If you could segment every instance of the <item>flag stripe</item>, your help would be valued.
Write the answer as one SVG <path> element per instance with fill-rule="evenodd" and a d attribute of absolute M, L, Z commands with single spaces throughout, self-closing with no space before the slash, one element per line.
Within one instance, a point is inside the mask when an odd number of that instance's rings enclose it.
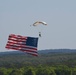
<path fill-rule="evenodd" d="M 24 42 L 28 39 L 24 39 L 12 38 L 7 39 L 13 41 L 19 41 L 17 42 L 22 41 L 23 42 L 24 40 Z"/>
<path fill-rule="evenodd" d="M 38 52 L 30 49 L 23 49 L 19 48 L 21 49 L 15 47 L 11 47 L 7 46 L 6 48 L 10 49 L 14 49 L 24 51 L 32 52 L 36 53 Z"/>
<path fill-rule="evenodd" d="M 37 50 L 27 48 L 23 48 L 15 46 L 6 46 L 6 48 L 11 48 L 9 49 L 14 48 L 21 50 L 30 50 L 34 52 L 37 52 Z"/>
<path fill-rule="evenodd" d="M 19 48 L 15 48 L 11 47 L 13 48 L 9 47 L 5 47 L 9 49 L 17 50 L 22 51 L 35 56 L 38 56 L 38 54 L 35 50 L 35 52 L 30 50 L 23 50 L 21 49 L 19 50 Z"/>
<path fill-rule="evenodd" d="M 37 48 L 35 48 L 27 46 L 15 44 L 13 46 L 12 42 L 10 45 L 10 43 L 8 44 L 7 42 L 7 46 L 11 46 L 16 47 L 25 48 L 30 49 L 37 50 Z"/>
<path fill-rule="evenodd" d="M 38 56 L 38 53 L 31 52 L 33 53 L 24 51 L 22 51 L 32 55 L 37 56 Z"/>

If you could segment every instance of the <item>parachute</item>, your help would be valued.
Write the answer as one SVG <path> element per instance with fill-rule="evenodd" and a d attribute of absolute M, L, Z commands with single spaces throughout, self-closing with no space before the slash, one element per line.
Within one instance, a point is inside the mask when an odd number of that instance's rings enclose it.
<path fill-rule="evenodd" d="M 35 26 L 36 26 L 40 24 L 47 25 L 47 23 L 43 21 L 37 21 L 32 25 Z"/>

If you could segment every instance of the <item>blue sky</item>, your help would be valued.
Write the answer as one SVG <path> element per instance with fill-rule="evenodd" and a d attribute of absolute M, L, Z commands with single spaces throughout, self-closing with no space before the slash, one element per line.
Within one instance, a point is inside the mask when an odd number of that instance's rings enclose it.
<path fill-rule="evenodd" d="M 0 0 L 0 35 L 1 33 L 0 38 L 0 52 L 3 51 L 7 51 L 9 50 L 5 49 L 5 45 L 6 45 L 9 34 L 19 34 L 25 36 L 31 36 L 38 37 L 38 32 L 41 31 L 42 35 L 42 36 L 43 37 L 39 38 L 38 45 L 38 50 L 47 49 L 64 49 L 62 48 L 76 49 L 76 0 Z M 43 25 L 36 27 L 31 27 L 29 26 L 35 22 L 36 21 L 43 21 L 47 22 L 48 25 L 46 26 L 41 26 Z"/>

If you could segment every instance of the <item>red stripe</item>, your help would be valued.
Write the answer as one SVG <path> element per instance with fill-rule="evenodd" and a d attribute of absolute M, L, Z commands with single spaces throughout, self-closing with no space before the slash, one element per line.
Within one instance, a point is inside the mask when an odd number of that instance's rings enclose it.
<path fill-rule="evenodd" d="M 26 51 L 20 50 L 18 51 L 22 51 L 25 52 L 34 56 L 38 56 L 37 52 Z M 7 47 L 5 48 L 11 49 L 18 50 L 18 48 L 11 48 Z"/>
<path fill-rule="evenodd" d="M 8 42 L 6 46 L 18 47 L 23 48 L 29 49 L 33 50 L 31 49 L 36 50 L 37 50 L 37 48 L 29 47 L 24 45 L 20 45 L 16 44 L 18 45 L 12 44 L 8 44 Z"/>
<path fill-rule="evenodd" d="M 33 52 L 28 50 L 20 50 L 18 51 L 22 51 L 25 52 L 34 56 L 38 56 L 38 53 L 37 52 Z M 17 50 L 19 49 L 17 48 L 13 48 L 7 47 L 5 48 Z"/>
<path fill-rule="evenodd" d="M 19 41 L 25 42 L 27 40 L 25 39 L 26 40 L 22 39 L 12 38 L 7 39 L 10 41 L 11 40 L 12 41 L 16 41 L 21 42 Z"/>
<path fill-rule="evenodd" d="M 37 52 L 37 50 L 28 48 L 24 48 L 11 46 L 7 46 L 5 47 L 11 49 L 12 48 L 18 50 L 16 49 L 20 50 L 24 50 L 22 51 L 28 50 L 33 52 Z"/>
<path fill-rule="evenodd" d="M 24 39 L 28 37 L 23 36 L 19 35 L 11 34 L 9 35 L 9 39 L 10 37 L 15 38 L 23 38 Z"/>
<path fill-rule="evenodd" d="M 10 49 L 19 50 L 25 52 L 36 53 L 37 53 L 37 51 L 27 50 L 29 49 L 25 50 L 27 49 L 22 49 L 11 47 L 7 46 L 6 48 Z"/>
<path fill-rule="evenodd" d="M 24 43 L 20 41 L 21 42 L 13 41 L 8 41 L 8 44 L 15 44 L 22 45 L 26 45 L 26 42 L 24 42 Z"/>
<path fill-rule="evenodd" d="M 29 49 L 25 50 L 21 49 L 20 51 L 30 52 L 37 53 L 37 51 L 27 50 Z"/>
<path fill-rule="evenodd" d="M 16 47 L 6 46 L 7 49 L 19 50 L 22 48 Z"/>

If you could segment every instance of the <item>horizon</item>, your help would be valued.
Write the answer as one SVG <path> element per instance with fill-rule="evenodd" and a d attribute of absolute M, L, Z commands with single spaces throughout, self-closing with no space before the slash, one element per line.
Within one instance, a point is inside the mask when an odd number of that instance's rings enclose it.
<path fill-rule="evenodd" d="M 49 49 L 37 50 L 37 52 L 40 51 L 47 51 L 50 50 L 48 51 L 53 50 L 76 50 L 76 49 L 67 49 L 63 48 L 65 49 Z M 11 50 L 1 51 L 0 53 L 3 52 L 11 52 L 18 51 L 22 53 L 24 52 L 17 50 L 13 50 L 9 49 Z"/>

